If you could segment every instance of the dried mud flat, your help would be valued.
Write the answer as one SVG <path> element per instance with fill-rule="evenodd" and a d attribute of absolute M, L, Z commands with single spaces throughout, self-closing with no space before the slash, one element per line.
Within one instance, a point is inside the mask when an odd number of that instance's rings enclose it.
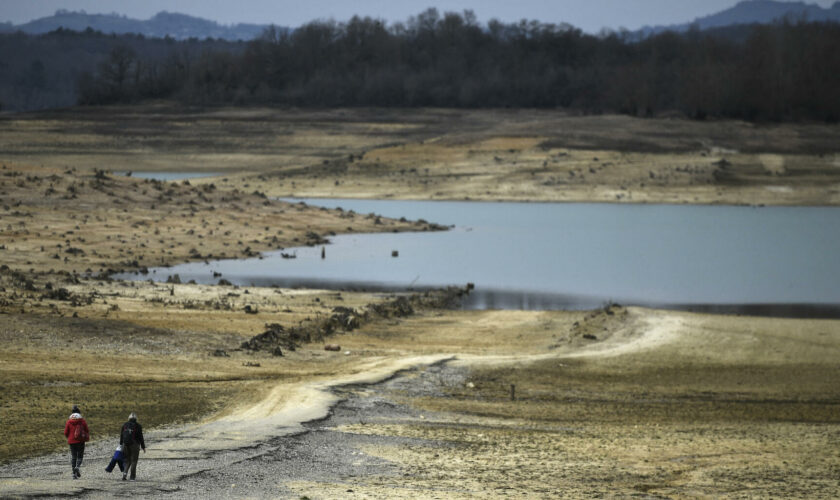
<path fill-rule="evenodd" d="M 837 494 L 840 460 L 835 449 L 840 437 L 837 353 L 840 348 L 838 320 L 768 320 L 612 307 L 594 312 L 427 312 L 398 322 L 376 322 L 333 339 L 359 355 L 354 368 L 333 375 L 285 385 L 286 403 L 259 415 L 245 408 L 204 423 L 158 429 L 149 434 L 149 453 L 141 457 L 140 481 L 126 484 L 102 472 L 113 440 L 92 445 L 82 481 L 70 481 L 64 454 L 9 464 L 0 468 L 0 490 L 6 496 L 77 494 L 91 498 L 144 495 L 165 498 L 352 498 L 649 497 L 653 498 L 730 497 L 832 498 Z M 458 354 L 424 355 L 459 345 Z M 484 342 L 466 341 L 485 328 Z M 305 386 L 317 388 L 318 397 L 299 390 Z M 277 393 L 254 407 L 276 403 Z M 510 401 L 510 384 L 516 385 L 516 400 Z M 411 334 L 424 336 L 422 342 L 411 342 Z M 373 344 L 380 350 L 365 353 Z"/>
<path fill-rule="evenodd" d="M 220 258 L 253 257 L 268 249 L 323 244 L 335 233 L 439 230 L 435 225 L 274 201 L 280 195 L 454 199 L 783 204 L 838 204 L 837 127 L 805 124 L 758 127 L 736 122 L 708 123 L 604 117 L 572 117 L 553 112 L 413 110 L 191 110 L 149 106 L 7 116 L 0 120 L 0 463 L 0 497 L 83 495 L 96 498 L 130 496 L 297 498 L 629 497 L 769 497 L 832 498 L 839 489 L 840 322 L 719 316 L 610 307 L 590 312 L 460 311 L 418 306 L 413 315 L 391 314 L 376 308 L 399 299 L 383 294 L 230 286 L 221 275 L 217 285 L 112 281 L 95 275 L 117 270 L 145 272 L 147 267 Z M 141 457 L 141 481 L 125 484 L 102 472 L 120 424 L 133 409 L 149 431 L 149 453 Z M 94 435 L 81 481 L 70 481 L 61 428 L 73 403 L 81 404 Z M 109 171 L 173 170 L 220 173 L 218 177 L 163 183 L 113 175 Z M 305 333 L 294 349 L 245 350 L 243 343 L 265 331 L 268 339 Z M 341 352 L 323 351 L 324 342 L 340 344 Z"/>
<path fill-rule="evenodd" d="M 150 106 L 87 108 L 9 116 L 0 119 L 0 160 L 82 170 L 206 172 L 219 176 L 194 182 L 282 197 L 328 197 L 450 200 L 559 201 L 781 205 L 838 205 L 840 199 L 840 126 L 823 124 L 753 124 L 735 121 L 695 121 L 676 119 L 643 119 L 620 116 L 576 116 L 549 110 L 340 109 L 336 110 L 185 108 L 161 104 Z"/>

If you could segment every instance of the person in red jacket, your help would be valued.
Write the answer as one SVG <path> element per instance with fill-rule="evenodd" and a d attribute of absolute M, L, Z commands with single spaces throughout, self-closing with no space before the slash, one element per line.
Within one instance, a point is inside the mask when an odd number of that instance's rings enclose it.
<path fill-rule="evenodd" d="M 73 479 L 77 479 L 81 477 L 80 468 L 82 464 L 84 454 L 85 444 L 90 438 L 90 434 L 88 426 L 85 420 L 80 413 L 78 406 L 74 405 L 70 416 L 66 423 L 64 434 L 67 439 L 70 448 Z"/>

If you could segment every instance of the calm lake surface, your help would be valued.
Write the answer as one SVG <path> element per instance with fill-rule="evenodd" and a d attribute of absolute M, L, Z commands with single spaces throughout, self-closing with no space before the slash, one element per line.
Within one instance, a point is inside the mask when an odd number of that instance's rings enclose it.
<path fill-rule="evenodd" d="M 219 175 L 218 173 L 194 172 L 162 172 L 140 171 L 132 171 L 131 176 L 136 178 L 147 179 L 152 179 L 162 181 L 176 181 L 193 178 L 211 177 Z M 125 176 L 129 173 L 126 171 L 116 171 L 113 175 Z"/>
<path fill-rule="evenodd" d="M 187 264 L 157 269 L 151 275 L 116 275 L 123 278 L 164 280 L 177 272 L 183 282 L 217 283 L 214 272 L 235 284 L 306 286 L 340 289 L 404 290 L 473 283 L 477 287 L 464 307 L 477 308 L 557 309 L 598 307 L 606 302 L 692 309 L 749 312 L 749 306 L 760 312 L 768 306 L 800 310 L 792 315 L 834 315 L 840 305 L 840 209 L 813 207 L 759 207 L 610 204 L 580 204 L 391 201 L 382 200 L 306 199 L 308 204 L 411 219 L 423 219 L 455 227 L 445 232 L 332 236 L 323 260 L 320 247 L 287 249 L 296 259 L 282 259 L 279 251 L 264 253 L 264 258 Z"/>

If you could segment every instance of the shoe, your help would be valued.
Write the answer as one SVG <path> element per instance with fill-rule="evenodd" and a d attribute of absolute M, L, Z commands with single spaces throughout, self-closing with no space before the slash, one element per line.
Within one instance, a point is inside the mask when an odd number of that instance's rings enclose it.
<path fill-rule="evenodd" d="M 80 479 L 81 475 L 80 470 L 78 467 L 74 469 L 74 473 L 78 479 L 79 477 Z"/>
<path fill-rule="evenodd" d="M 136 478 L 130 478 L 130 481 L 136 481 Z"/>
<path fill-rule="evenodd" d="M 123 481 L 127 480 L 127 475 L 125 474 L 122 475 L 122 479 Z"/>

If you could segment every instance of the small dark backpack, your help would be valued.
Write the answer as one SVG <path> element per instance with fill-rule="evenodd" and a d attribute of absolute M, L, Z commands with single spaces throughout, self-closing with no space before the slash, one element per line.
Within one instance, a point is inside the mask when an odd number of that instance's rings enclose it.
<path fill-rule="evenodd" d="M 133 422 L 126 422 L 123 427 L 121 433 L 121 440 L 124 445 L 134 445 L 135 441 L 136 424 Z"/>

